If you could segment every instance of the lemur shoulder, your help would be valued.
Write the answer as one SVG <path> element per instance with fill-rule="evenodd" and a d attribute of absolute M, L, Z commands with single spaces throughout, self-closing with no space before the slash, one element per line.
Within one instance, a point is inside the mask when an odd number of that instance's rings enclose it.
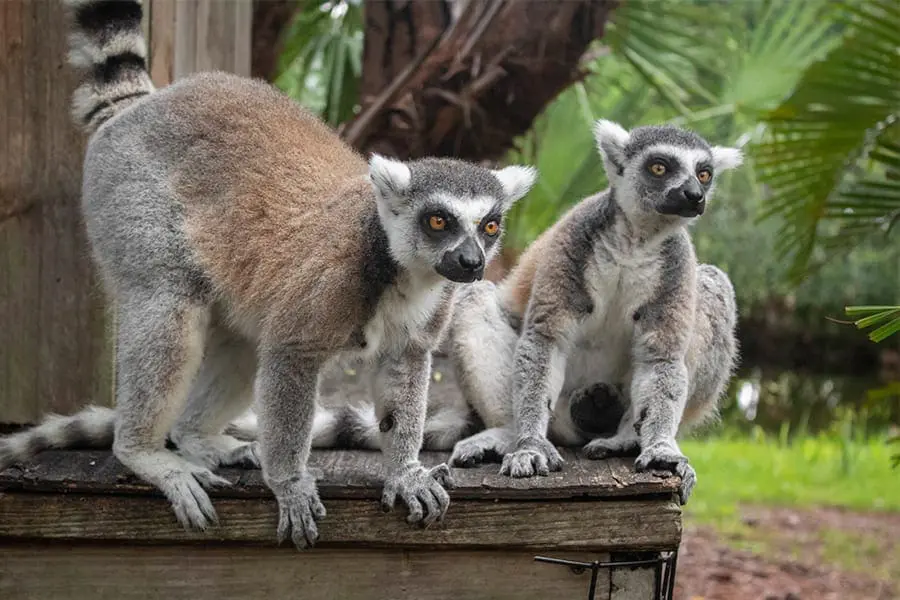
<path fill-rule="evenodd" d="M 443 516 L 449 505 L 447 465 L 427 469 L 419 463 L 432 351 L 447 323 L 455 290 L 483 277 L 484 265 L 494 255 L 505 212 L 534 185 L 535 170 L 516 166 L 495 170 L 452 159 L 427 159 L 404 162 L 374 155 L 367 162 L 316 117 L 264 82 L 222 73 L 199 73 L 156 91 L 147 72 L 139 1 L 66 0 L 73 15 L 72 62 L 87 74 L 73 97 L 73 116 L 90 136 L 84 162 L 82 207 L 92 254 L 117 313 L 116 410 L 91 407 L 72 417 L 52 417 L 38 427 L 0 440 L 0 469 L 46 448 L 77 444 L 110 445 L 119 461 L 167 495 L 180 524 L 202 530 L 218 519 L 205 488 L 228 483 L 212 471 L 217 466 L 242 463 L 258 464 L 279 505 L 278 538 L 302 548 L 314 545 L 325 510 L 308 465 L 319 373 L 343 356 L 360 356 L 373 366 L 375 410 L 388 424 L 379 438 L 388 464 L 382 504 L 392 508 L 398 495 L 409 509 L 408 521 L 428 524 Z M 259 444 L 248 444 L 224 433 L 226 425 L 246 410 L 255 395 L 259 414 Z"/>

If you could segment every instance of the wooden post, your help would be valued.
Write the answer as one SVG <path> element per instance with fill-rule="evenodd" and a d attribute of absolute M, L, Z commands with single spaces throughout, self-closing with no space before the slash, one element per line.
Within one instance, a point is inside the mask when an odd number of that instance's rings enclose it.
<path fill-rule="evenodd" d="M 71 413 L 88 403 L 112 406 L 114 373 L 108 312 L 90 258 L 80 214 L 81 169 L 85 139 L 69 117 L 70 98 L 79 76 L 66 64 L 68 20 L 59 0 L 3 0 L 0 4 L 0 278 L 0 424 L 34 423 L 45 412 Z M 151 75 L 159 88 L 191 72 L 216 69 L 250 75 L 252 0 L 145 0 L 144 31 L 149 37 Z"/>
<path fill-rule="evenodd" d="M 220 70 L 250 76 L 251 62 L 252 0 L 146 0 L 145 17 L 148 23 L 151 53 L 150 60 L 151 74 L 156 85 L 161 86 L 191 73 L 199 71 Z"/>
<path fill-rule="evenodd" d="M 78 77 L 66 65 L 67 19 L 57 0 L 5 0 L 0 3 L 0 225 L 0 423 L 23 423 L 35 421 L 44 411 L 72 412 L 88 402 L 109 406 L 112 400 L 112 366 L 104 306 L 86 245 L 79 204 L 84 137 L 69 118 L 70 96 Z"/>

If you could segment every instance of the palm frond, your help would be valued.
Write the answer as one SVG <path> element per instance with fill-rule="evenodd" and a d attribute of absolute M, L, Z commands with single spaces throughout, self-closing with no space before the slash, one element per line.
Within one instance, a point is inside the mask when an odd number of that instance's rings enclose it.
<path fill-rule="evenodd" d="M 869 0 L 862 2 L 847 0 L 834 4 L 835 16 L 847 28 L 839 44 L 806 71 L 791 96 L 765 117 L 767 129 L 764 139 L 754 147 L 753 157 L 762 181 L 771 191 L 770 206 L 764 217 L 779 216 L 784 219 L 778 251 L 782 256 L 793 255 L 791 274 L 796 281 L 806 272 L 821 234 L 820 223 L 826 219 L 854 220 L 854 227 L 841 229 L 835 237 L 841 244 L 860 238 L 862 231 L 884 226 L 893 220 L 899 209 L 896 186 L 886 180 L 886 173 L 900 165 L 900 154 L 895 152 L 896 127 L 900 111 L 900 55 L 895 51 L 900 45 L 900 14 L 889 0 Z"/>

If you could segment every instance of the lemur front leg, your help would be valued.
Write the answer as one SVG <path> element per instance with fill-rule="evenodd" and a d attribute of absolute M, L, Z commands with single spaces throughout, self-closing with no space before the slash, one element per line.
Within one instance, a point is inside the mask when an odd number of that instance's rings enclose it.
<path fill-rule="evenodd" d="M 687 370 L 682 358 L 665 360 L 641 360 L 636 366 L 631 384 L 632 406 L 632 416 L 640 441 L 641 452 L 634 463 L 638 472 L 653 469 L 667 470 L 681 477 L 680 501 L 686 503 L 696 483 L 696 474 L 676 442 L 676 436 L 687 400 L 688 387 Z"/>
<path fill-rule="evenodd" d="M 399 496 L 409 509 L 408 522 L 427 526 L 438 520 L 442 520 L 449 506 L 450 499 L 445 487 L 452 487 L 453 483 L 448 465 L 441 464 L 429 469 L 421 465 L 418 458 L 423 439 L 431 365 L 431 352 L 424 350 L 408 348 L 398 356 L 382 357 L 373 381 L 373 391 L 382 434 L 381 447 L 387 462 L 387 473 L 381 503 L 384 511 L 390 511 Z"/>
<path fill-rule="evenodd" d="M 325 517 L 326 511 L 319 498 L 315 476 L 306 468 L 310 454 L 318 375 L 322 363 L 321 359 L 300 353 L 288 347 L 264 348 L 260 353 L 256 384 L 257 388 L 261 464 L 264 480 L 274 493 L 279 506 L 279 520 L 277 532 L 279 544 L 290 537 L 298 549 L 311 548 L 318 538 L 317 521 Z"/>
<path fill-rule="evenodd" d="M 560 454 L 548 438 L 547 432 L 552 406 L 559 394 L 564 380 L 566 355 L 559 344 L 532 322 L 527 324 L 516 346 L 513 377 L 512 398 L 516 437 L 515 449 L 504 457 L 500 473 L 514 477 L 546 476 L 551 471 L 561 471 L 564 462 Z"/>

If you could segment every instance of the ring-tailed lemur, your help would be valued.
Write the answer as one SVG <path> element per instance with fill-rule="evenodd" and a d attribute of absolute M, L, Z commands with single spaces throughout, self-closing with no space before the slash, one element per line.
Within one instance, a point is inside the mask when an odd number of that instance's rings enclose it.
<path fill-rule="evenodd" d="M 609 121 L 599 121 L 594 129 L 611 187 L 578 203 L 528 248 L 509 275 L 501 283 L 479 282 L 459 292 L 449 330 L 449 348 L 466 403 L 429 406 L 425 448 L 449 449 L 471 425 L 470 410 L 474 410 L 486 429 L 455 444 L 451 465 L 472 466 L 491 456 L 504 458 L 501 472 L 519 478 L 561 469 L 563 460 L 554 445 L 585 445 L 583 454 L 596 458 L 639 451 L 636 469 L 668 468 L 682 477 L 681 499 L 686 502 L 697 478 L 675 440 L 677 433 L 711 418 L 737 361 L 736 306 L 733 288 L 727 276 L 713 265 L 698 265 L 686 226 L 704 211 L 718 173 L 741 165 L 742 153 L 735 148 L 713 147 L 697 135 L 670 126 L 637 128 L 630 132 Z M 377 447 L 377 424 L 369 408 L 339 410 L 321 430 L 323 444 L 342 438 L 360 446 Z"/>
<path fill-rule="evenodd" d="M 704 212 L 719 173 L 740 166 L 743 157 L 739 149 L 713 146 L 693 133 L 670 126 L 639 127 L 630 132 L 604 119 L 595 124 L 595 135 L 611 187 L 581 201 L 530 246 L 507 277 L 498 285 L 483 281 L 460 294 L 449 336 L 460 383 L 466 398 L 488 429 L 456 444 L 450 464 L 464 466 L 482 461 L 486 453 L 503 456 L 501 473 L 516 477 L 540 476 L 561 468 L 563 461 L 554 445 L 584 445 L 584 454 L 593 458 L 637 452 L 636 470 L 667 469 L 682 477 L 681 500 L 686 503 L 697 477 L 676 442 L 676 434 L 712 416 L 737 361 L 735 295 L 729 278 L 716 267 L 698 264 L 686 226 Z"/>
<path fill-rule="evenodd" d="M 399 495 L 409 508 L 408 521 L 430 523 L 443 516 L 449 504 L 447 465 L 427 469 L 419 463 L 432 351 L 449 317 L 455 287 L 482 278 L 485 263 L 494 253 L 503 215 L 533 184 L 537 173 L 528 166 L 491 170 L 460 161 L 431 159 L 403 163 L 376 155 L 367 163 L 322 122 L 264 82 L 222 73 L 200 73 L 155 92 L 147 72 L 139 1 L 66 0 L 74 14 L 72 62 L 87 69 L 87 78 L 74 94 L 74 118 L 91 134 L 84 161 L 83 212 L 92 251 L 107 292 L 117 307 L 117 382 L 115 411 L 92 408 L 72 417 L 60 417 L 0 442 L 0 468 L 47 447 L 83 442 L 110 444 L 121 463 L 165 493 L 184 527 L 204 529 L 217 518 L 205 488 L 228 483 L 210 469 L 243 461 L 258 462 L 279 506 L 278 538 L 306 548 L 317 540 L 317 523 L 325 514 L 313 475 L 307 469 L 319 372 L 343 355 L 361 356 L 375 365 L 374 389 L 388 471 L 381 503 L 389 510 Z M 224 427 L 244 411 L 254 395 L 260 412 L 259 448 L 223 434 Z M 165 449 L 167 435 L 179 452 Z"/>

